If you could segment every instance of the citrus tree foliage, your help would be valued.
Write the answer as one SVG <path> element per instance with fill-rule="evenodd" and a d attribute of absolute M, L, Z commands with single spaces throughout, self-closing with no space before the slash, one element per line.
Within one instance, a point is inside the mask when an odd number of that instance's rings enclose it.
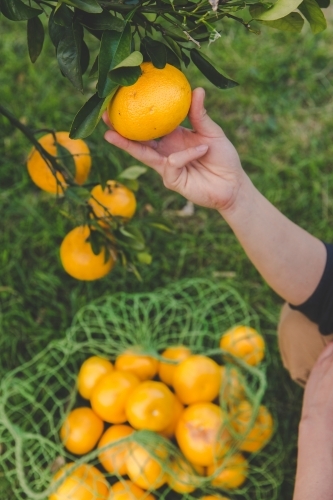
<path fill-rule="evenodd" d="M 140 75 L 140 63 L 148 59 L 158 68 L 162 68 L 168 63 L 180 68 L 193 62 L 211 83 L 222 90 L 237 86 L 236 82 L 226 77 L 215 62 L 210 60 L 205 53 L 205 46 L 222 38 L 223 21 L 228 18 L 243 24 L 245 29 L 255 32 L 260 24 L 281 30 L 299 33 L 307 20 L 314 34 L 326 29 L 326 21 L 321 8 L 328 7 L 330 0 L 278 0 L 274 2 L 250 0 L 57 0 L 30 0 L 28 5 L 21 0 L 0 0 L 1 11 L 4 16 L 13 21 L 27 20 L 27 42 L 31 61 L 35 62 L 42 50 L 44 39 L 45 16 L 48 23 L 48 33 L 54 46 L 60 70 L 78 90 L 83 91 L 82 75 L 89 69 L 89 74 L 97 78 L 96 91 L 78 112 L 72 124 L 71 138 L 84 138 L 93 131 L 108 103 L 119 86 L 133 85 Z M 90 50 L 85 40 L 87 31 L 101 42 L 96 60 L 90 61 Z"/>

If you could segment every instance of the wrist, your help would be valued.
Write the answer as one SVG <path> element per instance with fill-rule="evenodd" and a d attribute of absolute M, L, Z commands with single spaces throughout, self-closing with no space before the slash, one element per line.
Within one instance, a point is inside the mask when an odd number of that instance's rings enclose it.
<path fill-rule="evenodd" d="M 259 193 L 246 173 L 243 170 L 238 180 L 237 186 L 234 189 L 233 195 L 231 196 L 228 204 L 222 207 L 218 208 L 218 211 L 223 218 L 232 226 L 233 221 L 235 221 L 240 218 L 245 214 L 249 215 L 252 210 L 255 197 Z"/>

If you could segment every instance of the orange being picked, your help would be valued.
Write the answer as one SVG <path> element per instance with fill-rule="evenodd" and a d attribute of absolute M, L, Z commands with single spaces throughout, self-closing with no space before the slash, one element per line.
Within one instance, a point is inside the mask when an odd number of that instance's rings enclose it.
<path fill-rule="evenodd" d="M 145 429 L 158 432 L 163 430 L 172 423 L 175 403 L 175 396 L 166 385 L 161 382 L 148 380 L 143 382 L 133 389 L 126 402 L 126 414 L 128 422 L 136 429 Z"/>
<path fill-rule="evenodd" d="M 200 486 L 200 476 L 204 476 L 205 470 L 203 466 L 191 465 L 183 459 L 177 458 L 172 461 L 169 467 L 171 471 L 168 475 L 168 484 L 170 488 L 177 492 L 182 494 L 186 493 L 190 493 Z"/>
<path fill-rule="evenodd" d="M 172 415 L 172 419 L 169 425 L 165 428 L 160 431 L 159 430 L 159 434 L 163 436 L 163 437 L 170 438 L 174 437 L 177 425 L 181 415 L 184 409 L 184 406 L 180 401 L 176 395 L 174 395 L 174 403 Z"/>
<path fill-rule="evenodd" d="M 154 378 L 157 372 L 158 368 L 158 361 L 150 356 L 137 353 L 129 351 L 125 351 L 125 352 L 117 356 L 115 363 L 115 368 L 122 371 L 128 371 L 132 373 L 138 377 L 142 381 Z"/>
<path fill-rule="evenodd" d="M 109 423 L 119 424 L 126 422 L 127 419 L 125 411 L 125 407 L 129 396 L 132 392 L 140 383 L 139 379 L 136 376 L 129 372 L 122 372 L 117 370 L 113 370 L 100 378 L 92 392 L 90 400 L 92 408 L 103 420 Z"/>
<path fill-rule="evenodd" d="M 65 447 L 72 453 L 79 455 L 87 453 L 95 447 L 103 432 L 104 426 L 103 422 L 99 416 L 95 414 L 91 408 L 85 407 L 80 407 L 71 411 L 66 418 L 60 430 L 60 437 Z"/>
<path fill-rule="evenodd" d="M 33 182 L 41 189 L 50 193 L 57 194 L 62 194 L 66 184 L 64 177 L 60 172 L 53 173 L 48 164 L 34 146 L 30 153 L 27 162 L 27 166 L 28 172 Z M 91 166 L 91 158 L 89 149 L 86 143 L 82 139 L 75 140 L 69 139 L 69 132 L 58 132 L 55 134 L 58 143 L 68 150 L 68 155 L 72 155 L 75 165 L 75 181 L 81 185 L 87 180 Z M 55 143 L 53 134 L 49 133 L 38 140 L 41 146 L 50 154 L 55 157 L 57 156 L 57 148 Z"/>
<path fill-rule="evenodd" d="M 240 373 L 235 367 L 225 366 L 220 366 L 221 374 L 221 378 L 220 399 L 230 404 L 236 404 L 245 398 L 245 388 L 242 382 Z"/>
<path fill-rule="evenodd" d="M 173 378 L 173 387 L 177 395 L 182 403 L 187 405 L 200 402 L 207 402 L 212 401 L 218 396 L 221 383 L 221 374 L 220 367 L 215 361 L 208 357 L 203 355 L 193 355 L 180 362 L 175 368 Z"/>
<path fill-rule="evenodd" d="M 225 426 L 226 416 L 222 409 L 218 406 L 212 403 L 197 403 L 187 407 L 182 413 L 177 425 L 175 435 L 179 447 L 189 462 L 198 465 L 207 466 L 213 464 L 215 460 L 225 455 L 230 450 L 230 436 Z"/>
<path fill-rule="evenodd" d="M 88 240 L 90 233 L 90 228 L 86 225 L 76 227 L 67 234 L 63 240 L 60 247 L 60 256 L 61 262 L 66 272 L 75 279 L 89 281 L 100 279 L 107 275 L 113 268 L 115 261 L 107 249 L 102 248 L 100 253 L 97 255 L 94 254 L 91 244 Z M 107 252 L 107 257 L 107 261 L 105 252 Z"/>
<path fill-rule="evenodd" d="M 244 400 L 231 410 L 231 423 L 237 434 L 237 441 L 238 439 L 237 448 L 243 451 L 250 452 L 256 452 L 262 449 L 269 441 L 272 436 L 274 429 L 274 423 L 272 415 L 264 405 L 259 405 L 258 413 L 252 425 L 251 424 L 253 417 L 253 407 L 248 401 Z"/>
<path fill-rule="evenodd" d="M 167 475 L 163 468 L 163 464 L 168 457 L 168 453 L 166 449 L 161 446 L 154 449 L 154 452 L 158 458 L 155 458 L 154 455 L 147 450 L 142 446 L 136 443 L 131 443 L 129 453 L 126 464 L 127 469 L 127 473 L 132 482 L 145 490 L 152 490 L 157 489 L 167 482 Z"/>
<path fill-rule="evenodd" d="M 125 438 L 133 433 L 134 429 L 127 425 L 113 425 L 107 429 L 101 438 L 98 444 L 98 450 L 110 444 L 110 448 L 100 453 L 98 457 L 100 462 L 106 471 L 111 473 L 115 473 L 119 475 L 126 475 L 126 461 L 128 457 L 129 444 L 128 442 L 124 442 L 117 445 L 116 442 Z"/>
<path fill-rule="evenodd" d="M 263 337 L 255 329 L 248 326 L 237 326 L 230 329 L 222 335 L 220 342 L 220 347 L 234 356 L 240 358 L 248 364 L 254 366 L 259 364 L 264 357 L 265 351 L 265 343 Z"/>
<path fill-rule="evenodd" d="M 91 393 L 93 388 L 96 384 L 99 378 L 105 374 L 113 370 L 113 366 L 111 362 L 104 358 L 97 356 L 92 356 L 84 361 L 80 369 L 77 379 L 77 385 L 78 391 L 81 396 L 86 399 L 90 399 Z"/>
<path fill-rule="evenodd" d="M 141 66 L 141 75 L 133 85 L 121 87 L 116 93 L 108 107 L 108 115 L 113 128 L 121 135 L 129 139 L 137 141 L 145 141 L 158 138 L 172 132 L 187 116 L 191 102 L 191 87 L 184 74 L 174 66 L 168 64 L 162 69 L 158 69 L 150 62 L 143 62 Z"/>
<path fill-rule="evenodd" d="M 108 500 L 155 500 L 155 498 L 152 494 L 148 493 L 144 490 L 129 480 L 123 480 L 117 482 L 111 486 L 108 498 Z"/>
<path fill-rule="evenodd" d="M 188 358 L 192 354 L 189 348 L 183 345 L 169 347 L 162 352 L 161 356 L 167 360 L 174 361 L 171 363 L 160 361 L 158 370 L 158 374 L 161 381 L 168 385 L 172 386 L 174 371 L 178 363 Z"/>
<path fill-rule="evenodd" d="M 211 482 L 213 486 L 215 486 L 226 489 L 234 489 L 240 487 L 246 480 L 248 472 L 248 463 L 244 456 L 240 453 L 235 453 L 235 454 L 228 456 L 207 468 L 207 476 L 214 476 Z"/>
<path fill-rule="evenodd" d="M 103 190 L 102 185 L 97 185 L 92 189 L 89 203 L 93 210 L 95 215 L 99 220 L 100 225 L 108 227 L 107 221 L 112 219 L 112 216 L 116 217 L 120 217 L 128 219 L 132 218 L 136 209 L 136 199 L 134 194 L 130 189 L 116 181 L 110 179 Z"/>
<path fill-rule="evenodd" d="M 73 469 L 73 473 L 68 471 L 74 466 L 74 463 L 67 464 L 56 473 L 53 479 L 54 482 L 64 477 L 64 479 L 56 489 L 56 491 L 50 495 L 48 500 L 108 500 L 109 485 L 103 475 L 98 469 L 91 465 L 83 464 Z"/>

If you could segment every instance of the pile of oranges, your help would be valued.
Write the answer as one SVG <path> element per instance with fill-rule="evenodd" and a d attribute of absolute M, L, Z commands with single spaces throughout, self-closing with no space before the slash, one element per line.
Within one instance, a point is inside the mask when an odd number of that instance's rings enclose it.
<path fill-rule="evenodd" d="M 164 350 L 158 360 L 151 356 L 137 352 L 133 348 L 118 355 L 114 362 L 98 356 L 92 356 L 83 362 L 77 377 L 77 389 L 82 398 L 90 402 L 89 406 L 76 407 L 67 416 L 61 427 L 60 436 L 62 443 L 69 452 L 77 456 L 81 456 L 97 448 L 99 466 L 84 464 L 77 466 L 73 462 L 60 469 L 54 478 L 56 490 L 48 500 L 133 500 L 146 498 L 154 500 L 153 492 L 164 486 L 180 494 L 191 493 L 203 485 L 226 491 L 236 489 L 246 482 L 249 470 L 247 454 L 259 451 L 267 444 L 273 433 L 273 419 L 268 409 L 262 404 L 256 415 L 247 397 L 244 380 L 236 364 L 221 365 L 211 358 L 202 354 L 194 354 L 186 345 L 173 345 Z M 265 345 L 263 338 L 255 329 L 247 326 L 236 326 L 223 334 L 220 341 L 223 357 L 229 361 L 235 357 L 252 366 L 258 365 L 264 357 Z M 134 435 L 141 429 L 164 437 L 154 441 L 154 446 L 145 447 Z M 227 499 L 218 495 L 200 497 L 206 500 Z M 177 453 L 170 452 L 169 439 L 178 449 Z M 99 469 L 107 473 L 110 483 Z"/>
<path fill-rule="evenodd" d="M 97 229 L 92 225 L 83 225 L 75 227 L 65 237 L 60 246 L 60 258 L 65 271 L 75 279 L 88 281 L 99 279 L 107 275 L 113 269 L 116 259 L 115 240 L 110 230 L 110 221 L 117 217 L 124 221 L 131 220 L 136 210 L 136 199 L 134 194 L 129 188 L 114 180 L 109 180 L 104 188 L 100 185 L 94 186 L 87 201 L 87 207 L 98 225 Z M 54 134 L 49 133 L 40 138 L 38 142 L 53 157 L 57 158 L 57 143 L 68 152 L 67 156 L 73 161 L 75 173 L 67 172 L 73 177 L 73 181 L 79 186 L 83 185 L 88 178 L 91 167 L 91 156 L 87 144 L 81 139 L 75 140 L 69 139 L 69 132 L 58 132 Z M 63 195 L 68 187 L 64 176 L 59 172 L 53 172 L 51 167 L 34 146 L 28 157 L 27 166 L 30 177 L 37 186 L 43 190 L 53 194 Z M 92 237 L 96 235 L 98 229 L 102 235 L 102 243 L 96 253 L 91 242 Z M 91 235 L 94 230 L 95 235 Z"/>

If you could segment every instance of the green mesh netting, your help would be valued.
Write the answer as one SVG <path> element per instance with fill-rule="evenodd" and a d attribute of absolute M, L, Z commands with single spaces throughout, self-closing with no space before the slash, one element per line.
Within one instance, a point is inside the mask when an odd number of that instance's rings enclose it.
<path fill-rule="evenodd" d="M 46 500 L 64 478 L 67 473 L 56 483 L 50 483 L 57 470 L 66 463 L 75 462 L 74 468 L 87 463 L 97 466 L 111 484 L 123 479 L 105 472 L 99 463 L 97 449 L 79 458 L 66 451 L 60 440 L 59 431 L 66 415 L 75 407 L 87 404 L 77 398 L 76 377 L 83 361 L 93 355 L 101 355 L 113 361 L 118 354 L 131 347 L 140 345 L 141 351 L 159 359 L 162 351 L 170 345 L 185 344 L 195 353 L 203 353 L 222 363 L 222 352 L 218 347 L 221 334 L 235 324 L 244 324 L 260 330 L 259 318 L 231 286 L 200 279 L 192 279 L 149 293 L 132 295 L 124 293 L 102 298 L 83 308 L 76 316 L 63 341 L 54 341 L 30 361 L 6 375 L 1 382 L 0 411 L 0 440 L 1 446 L 0 465 L 12 487 L 16 499 Z M 248 478 L 240 488 L 230 491 L 217 488 L 211 485 L 211 478 L 199 477 L 194 492 L 183 494 L 178 494 L 165 485 L 151 493 L 158 499 L 197 498 L 210 494 L 219 494 L 231 499 L 273 500 L 278 498 L 279 487 L 283 480 L 281 462 L 284 456 L 282 445 L 276 432 L 269 444 L 259 453 L 245 454 L 249 464 Z M 255 368 L 229 358 L 223 361 L 228 370 L 236 366 L 245 387 L 246 397 L 254 407 L 253 420 L 256 416 L 260 404 L 266 404 L 274 416 L 274 408 L 265 399 L 266 371 L 270 354 L 266 352 L 265 361 Z M 121 441 L 127 447 L 131 441 L 139 443 L 162 465 L 163 470 L 172 475 L 168 460 L 158 452 L 160 448 L 166 449 L 168 457 L 179 456 L 179 450 L 174 443 L 150 431 L 139 431 Z M 222 384 L 220 399 L 220 406 L 227 411 Z M 236 433 L 227 420 L 229 431 Z M 230 448 L 230 456 L 236 450 Z"/>

